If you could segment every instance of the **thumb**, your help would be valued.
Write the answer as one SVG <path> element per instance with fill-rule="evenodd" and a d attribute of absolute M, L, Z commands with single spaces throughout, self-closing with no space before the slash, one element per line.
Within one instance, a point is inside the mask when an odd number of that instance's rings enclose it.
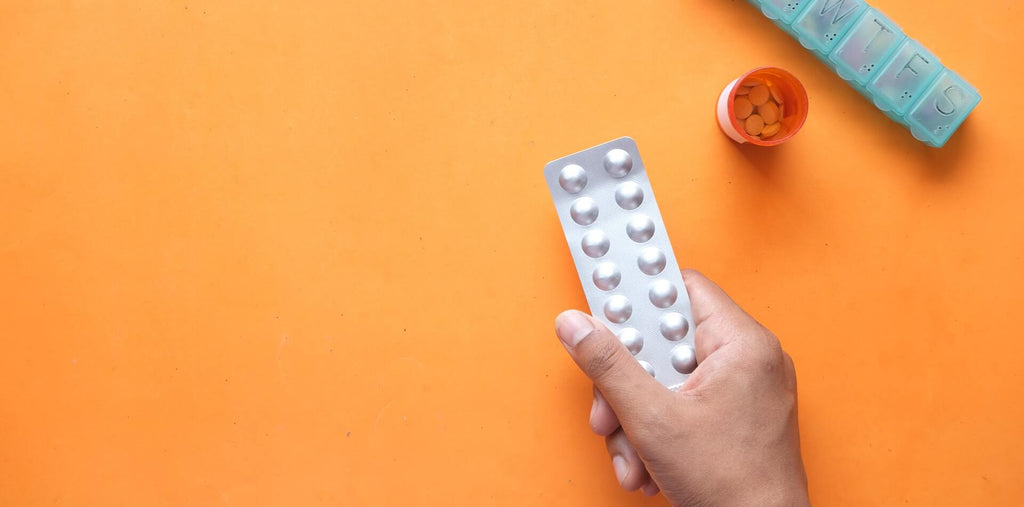
<path fill-rule="evenodd" d="M 670 394 L 667 389 L 656 382 L 621 343 L 618 338 L 601 323 L 588 315 L 575 310 L 569 310 L 556 317 L 556 334 L 580 369 L 591 379 L 624 424 L 641 417 L 653 407 L 658 406 L 658 398 Z"/>

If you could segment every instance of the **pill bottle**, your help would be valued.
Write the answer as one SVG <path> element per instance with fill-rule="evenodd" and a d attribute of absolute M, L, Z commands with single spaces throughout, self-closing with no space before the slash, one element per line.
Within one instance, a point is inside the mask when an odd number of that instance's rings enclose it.
<path fill-rule="evenodd" d="M 760 146 L 776 146 L 793 137 L 804 124 L 808 111 L 808 100 L 805 88 L 791 73 L 777 67 L 760 67 L 752 70 L 740 76 L 724 87 L 716 107 L 716 116 L 720 127 L 727 136 L 739 143 L 749 143 Z M 760 85 L 768 89 L 768 99 L 764 97 L 764 90 L 757 90 L 754 97 L 749 94 Z M 769 121 L 762 119 L 762 111 Z"/>

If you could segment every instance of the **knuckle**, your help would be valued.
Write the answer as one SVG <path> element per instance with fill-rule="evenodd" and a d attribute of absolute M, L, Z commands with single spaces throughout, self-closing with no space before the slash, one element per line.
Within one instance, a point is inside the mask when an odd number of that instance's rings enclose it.
<path fill-rule="evenodd" d="M 777 375 L 783 370 L 783 362 L 781 354 L 776 351 L 769 351 L 762 356 L 758 366 L 761 373 L 768 375 Z"/>
<path fill-rule="evenodd" d="M 794 397 L 795 397 L 797 390 L 797 380 L 795 366 L 793 359 L 787 352 L 783 351 L 785 363 L 785 382 L 787 390 L 793 393 Z"/>
<path fill-rule="evenodd" d="M 783 361 L 787 374 L 791 374 L 795 375 L 795 365 L 794 361 L 789 353 L 783 350 L 782 353 Z"/>
<path fill-rule="evenodd" d="M 746 363 L 747 369 L 751 374 L 758 375 L 776 375 L 785 370 L 786 360 L 782 349 L 778 341 L 772 337 L 772 339 L 766 339 L 754 344 L 746 350 Z"/>

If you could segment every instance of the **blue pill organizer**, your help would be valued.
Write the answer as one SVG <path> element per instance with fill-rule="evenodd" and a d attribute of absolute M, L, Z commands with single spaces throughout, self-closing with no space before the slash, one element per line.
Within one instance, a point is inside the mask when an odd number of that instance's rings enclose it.
<path fill-rule="evenodd" d="M 906 36 L 901 28 L 879 11 L 860 0 L 747 0 L 761 9 L 762 13 L 798 41 L 893 120 L 909 129 L 914 137 L 928 145 L 942 147 L 981 100 L 977 90 L 954 72 L 942 65 L 938 58 L 916 41 Z"/>

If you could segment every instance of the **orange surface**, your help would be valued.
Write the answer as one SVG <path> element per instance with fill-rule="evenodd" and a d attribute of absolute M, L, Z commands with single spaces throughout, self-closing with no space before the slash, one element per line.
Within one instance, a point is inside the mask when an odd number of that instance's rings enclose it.
<path fill-rule="evenodd" d="M 0 462 L 0 505 L 407 505 L 658 505 L 618 490 L 601 441 L 587 432 L 591 390 L 554 339 L 552 319 L 562 308 L 586 306 L 541 173 L 546 161 L 625 134 L 637 140 L 682 264 L 703 270 L 780 336 L 798 364 L 803 445 L 813 499 L 817 505 L 1019 505 L 1024 503 L 1024 367 L 1020 323 L 1024 262 L 1021 141 L 1020 3 L 968 6 L 949 0 L 873 2 L 978 88 L 985 99 L 945 149 L 928 149 L 887 119 L 745 2 L 469 2 L 152 2 L 76 1 L 4 2 L 0 7 Z M 800 135 L 779 148 L 738 147 L 718 131 L 712 113 L 720 88 L 744 70 L 775 64 L 801 77 L 811 97 L 810 116 Z"/>

